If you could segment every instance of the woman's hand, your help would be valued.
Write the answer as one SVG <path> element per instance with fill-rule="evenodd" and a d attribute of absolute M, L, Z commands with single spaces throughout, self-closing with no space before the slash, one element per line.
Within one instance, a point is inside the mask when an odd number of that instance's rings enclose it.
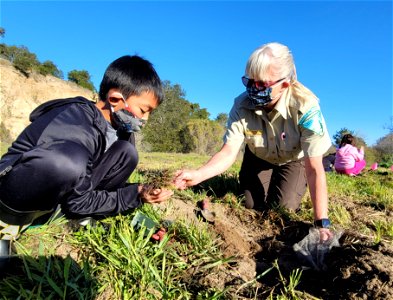
<path fill-rule="evenodd" d="M 199 171 L 195 170 L 179 170 L 175 172 L 175 176 L 174 177 L 173 182 L 176 188 L 182 190 L 186 189 L 188 187 L 193 186 L 201 182 L 200 178 L 200 174 Z"/>
<path fill-rule="evenodd" d="M 333 233 L 327 228 L 319 228 L 320 240 L 321 243 L 325 242 L 329 240 L 333 237 Z"/>

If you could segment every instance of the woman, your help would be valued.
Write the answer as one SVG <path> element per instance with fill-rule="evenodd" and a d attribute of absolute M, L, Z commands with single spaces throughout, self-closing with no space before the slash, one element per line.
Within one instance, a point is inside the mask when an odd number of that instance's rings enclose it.
<path fill-rule="evenodd" d="M 269 43 L 258 48 L 249 57 L 242 81 L 246 90 L 235 99 L 229 118 L 222 148 L 203 166 L 196 170 L 181 170 L 176 173 L 175 184 L 180 189 L 195 185 L 227 170 L 235 160 L 244 142 L 246 146 L 239 178 L 246 200 L 246 208 L 264 209 L 278 205 L 294 211 L 298 210 L 308 182 L 314 210 L 314 225 L 320 229 L 321 239 L 326 240 L 331 234 L 329 230 L 327 187 L 322 157 L 332 144 L 316 96 L 297 80 L 295 65 L 292 55 L 287 46 L 277 43 Z"/>

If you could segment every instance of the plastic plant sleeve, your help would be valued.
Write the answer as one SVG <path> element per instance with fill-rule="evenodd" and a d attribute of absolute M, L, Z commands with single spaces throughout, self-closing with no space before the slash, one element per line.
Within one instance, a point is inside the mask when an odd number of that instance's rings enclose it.
<path fill-rule="evenodd" d="M 299 242 L 293 245 L 293 248 L 299 259 L 308 266 L 318 271 L 323 271 L 327 269 L 327 267 L 324 263 L 325 255 L 330 251 L 332 247 L 340 247 L 339 240 L 343 232 L 333 232 L 333 237 L 326 241 L 320 241 L 320 234 L 318 229 L 314 228 L 310 228 L 308 235 Z"/>

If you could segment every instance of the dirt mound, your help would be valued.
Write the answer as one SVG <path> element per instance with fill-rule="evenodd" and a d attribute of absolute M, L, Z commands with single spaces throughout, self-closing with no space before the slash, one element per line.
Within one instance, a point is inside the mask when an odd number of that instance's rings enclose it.
<path fill-rule="evenodd" d="M 293 270 L 298 269 L 302 270 L 300 282 L 296 289 L 302 299 L 312 299 L 316 297 L 324 299 L 393 299 L 393 245 L 382 242 L 376 243 L 370 238 L 361 235 L 355 232 L 344 232 L 340 239 L 340 247 L 335 247 L 325 256 L 326 271 L 316 271 L 303 264 L 296 255 L 293 249 L 293 245 L 301 240 L 308 234 L 311 224 L 309 223 L 285 220 L 278 214 L 273 212 L 263 213 L 252 210 L 232 209 L 226 205 L 213 203 L 210 208 L 216 215 L 214 224 L 208 224 L 209 228 L 215 233 L 221 244 L 221 248 L 226 257 L 234 257 L 233 262 L 228 266 L 218 268 L 214 273 L 206 274 L 200 278 L 201 283 L 207 287 L 226 288 L 234 298 L 238 297 L 242 299 L 266 299 L 273 289 L 277 292 L 284 287 L 282 278 L 289 279 Z M 180 218 L 196 224 L 203 221 L 196 216 L 194 203 L 173 198 L 166 213 L 173 219 Z M 270 269 L 265 275 L 259 277 L 257 282 L 254 278 Z"/>

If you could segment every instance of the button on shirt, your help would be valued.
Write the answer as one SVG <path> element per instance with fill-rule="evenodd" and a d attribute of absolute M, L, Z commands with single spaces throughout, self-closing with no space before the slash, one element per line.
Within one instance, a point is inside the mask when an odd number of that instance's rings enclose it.
<path fill-rule="evenodd" d="M 291 88 L 287 88 L 272 111 L 256 110 L 245 92 L 236 98 L 228 118 L 227 129 L 224 138 L 225 144 L 240 144 L 244 142 L 248 145 L 249 149 L 258 157 L 276 165 L 280 165 L 306 157 L 313 157 L 323 155 L 329 148 L 332 144 L 318 103 L 318 99 L 312 98 L 305 100 L 299 100 L 291 95 Z"/>

